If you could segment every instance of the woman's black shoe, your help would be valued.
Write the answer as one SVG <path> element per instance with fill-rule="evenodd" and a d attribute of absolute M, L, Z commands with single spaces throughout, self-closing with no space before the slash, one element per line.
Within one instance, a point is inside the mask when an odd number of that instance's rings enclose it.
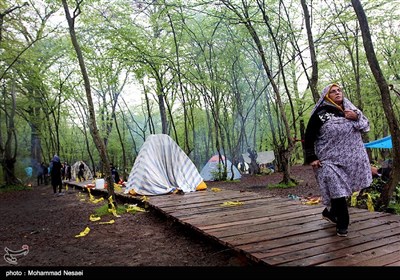
<path fill-rule="evenodd" d="M 337 235 L 337 236 L 344 237 L 346 237 L 348 233 L 347 229 L 342 229 L 338 228 L 336 229 Z"/>
<path fill-rule="evenodd" d="M 337 222 L 337 221 L 336 217 L 333 216 L 327 208 L 325 208 L 322 213 L 322 218 L 328 221 L 333 224 L 336 224 Z"/>

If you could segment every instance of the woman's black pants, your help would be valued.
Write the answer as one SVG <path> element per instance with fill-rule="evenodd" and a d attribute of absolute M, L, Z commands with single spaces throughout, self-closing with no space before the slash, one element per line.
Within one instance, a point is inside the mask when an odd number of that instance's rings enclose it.
<path fill-rule="evenodd" d="M 348 207 L 346 199 L 346 197 L 340 197 L 342 198 L 331 199 L 331 208 L 330 213 L 337 217 L 337 228 L 342 229 L 347 229 L 349 224 L 349 216 Z"/>

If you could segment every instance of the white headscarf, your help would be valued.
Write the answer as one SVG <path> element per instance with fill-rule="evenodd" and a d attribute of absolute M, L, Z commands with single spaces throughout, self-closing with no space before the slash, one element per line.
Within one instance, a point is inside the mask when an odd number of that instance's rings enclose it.
<path fill-rule="evenodd" d="M 333 106 L 338 108 L 340 107 L 336 104 L 333 104 L 333 103 L 326 99 L 326 97 L 329 93 L 331 88 L 334 86 L 341 88 L 338 84 L 334 83 L 327 85 L 322 91 L 320 98 L 317 102 L 312 111 L 311 112 L 311 116 L 319 107 L 324 106 Z M 354 110 L 358 108 L 350 102 L 347 98 L 343 97 L 343 108 L 345 109 L 349 109 Z"/>

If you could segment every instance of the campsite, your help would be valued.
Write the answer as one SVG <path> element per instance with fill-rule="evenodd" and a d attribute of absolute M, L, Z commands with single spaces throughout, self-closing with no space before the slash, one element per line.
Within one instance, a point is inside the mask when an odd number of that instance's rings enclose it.
<path fill-rule="evenodd" d="M 366 116 L 363 139 L 369 154 L 363 169 L 369 179 L 369 164 L 378 164 L 390 158 L 389 183 L 374 193 L 367 193 L 366 208 L 383 191 L 381 206 L 387 207 L 392 201 L 400 201 L 400 140 L 399 122 L 400 88 L 398 70 L 399 36 L 400 0 L 349 1 L 200 1 L 87 1 L 3 0 L 0 5 L 0 50 L 2 97 L 0 104 L 0 177 L 1 245 L 5 252 L 0 267 L 152 267 L 156 266 L 207 267 L 238 267 L 255 265 L 248 259 L 216 242 L 204 231 L 200 234 L 162 215 L 162 209 L 127 212 L 119 215 L 112 211 L 113 199 L 123 183 L 125 195 L 142 196 L 141 204 L 146 205 L 146 196 L 190 196 L 212 188 L 271 195 L 276 199 L 318 198 L 319 192 L 312 169 L 306 164 L 306 126 L 326 85 L 340 84 L 341 94 L 361 110 L 348 111 L 343 102 L 338 116 L 320 119 L 336 121 L 349 113 L 355 123 L 344 122 L 357 130 L 359 113 Z M 58 167 L 53 169 L 54 158 L 71 165 L 73 182 L 82 177 L 92 185 L 83 190 L 64 184 L 63 193 L 53 194 L 51 185 L 40 181 L 45 172 L 52 174 L 54 189 L 60 178 Z M 91 188 L 107 189 L 109 197 L 97 197 L 90 192 Z M 101 206 L 105 214 L 99 221 L 96 214 Z M 136 206 L 127 201 L 118 201 L 119 205 Z M 245 212 L 237 215 L 253 222 Z M 284 181 L 277 189 L 267 187 Z M 193 202 L 192 208 L 205 209 Z"/>
<path fill-rule="evenodd" d="M 4 193 L 0 194 L 0 210 L 2 214 L 2 225 L 0 232 L 2 239 L 1 246 L 16 250 L 25 244 L 29 246 L 29 253 L 23 257 L 18 259 L 18 266 L 24 267 L 29 266 L 39 267 L 48 266 L 75 267 L 118 266 L 138 267 L 145 266 L 197 266 L 201 267 L 242 266 L 254 266 L 251 262 L 209 239 L 165 218 L 158 213 L 138 212 L 134 215 L 127 214 L 115 219 L 115 223 L 110 225 L 92 225 L 88 219 L 99 205 L 80 200 L 82 197 L 77 195 L 77 191 L 70 189 L 62 196 L 53 196 L 50 186 L 39 186 L 27 191 Z M 301 165 L 293 167 L 293 175 L 301 182 L 298 187 L 286 189 L 267 189 L 266 184 L 277 184 L 281 178 L 281 174 L 275 173 L 270 175 L 254 176 L 244 175 L 239 182 L 206 182 L 209 188 L 217 187 L 224 189 L 248 190 L 262 194 L 271 194 L 284 197 L 289 195 L 306 196 L 318 195 L 318 191 L 312 171 L 310 167 Z M 90 225 L 91 231 L 87 236 L 79 238 L 74 237 L 86 227 Z M 0 262 L 0 266 L 6 266 L 6 262 Z"/>

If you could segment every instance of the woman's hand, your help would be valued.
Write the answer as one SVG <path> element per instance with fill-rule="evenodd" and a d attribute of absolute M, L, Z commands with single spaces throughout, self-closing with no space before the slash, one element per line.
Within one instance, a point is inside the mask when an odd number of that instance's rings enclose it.
<path fill-rule="evenodd" d="M 310 166 L 311 165 L 313 169 L 316 169 L 322 166 L 321 162 L 319 161 L 321 160 L 316 160 L 312 162 L 311 162 Z"/>
<path fill-rule="evenodd" d="M 345 111 L 344 109 L 345 118 L 350 120 L 354 120 L 354 121 L 358 120 L 358 115 L 355 111 L 346 109 Z"/>

